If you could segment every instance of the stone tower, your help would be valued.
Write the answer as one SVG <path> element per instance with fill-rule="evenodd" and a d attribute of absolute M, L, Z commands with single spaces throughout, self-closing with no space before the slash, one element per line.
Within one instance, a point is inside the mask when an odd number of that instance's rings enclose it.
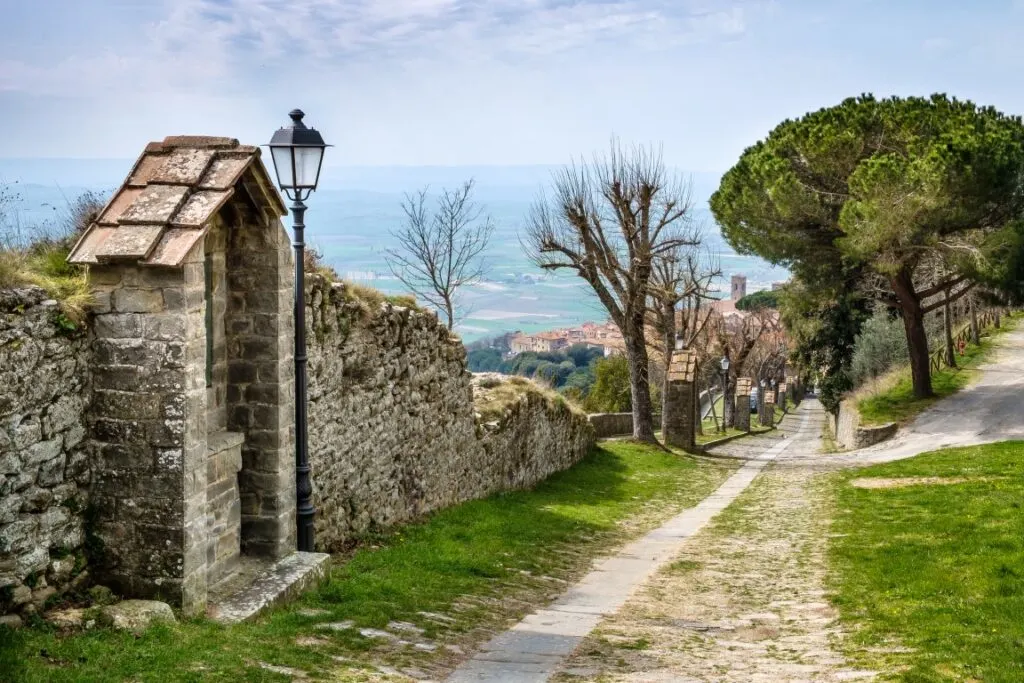
<path fill-rule="evenodd" d="M 747 280 L 746 276 L 740 275 L 733 275 L 731 279 L 731 301 L 737 301 L 746 296 L 746 288 Z"/>

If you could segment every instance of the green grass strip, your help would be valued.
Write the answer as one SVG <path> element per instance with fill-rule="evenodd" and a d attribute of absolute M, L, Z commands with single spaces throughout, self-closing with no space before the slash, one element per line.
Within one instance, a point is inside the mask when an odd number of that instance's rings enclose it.
<path fill-rule="evenodd" d="M 837 509 L 830 552 L 834 601 L 851 630 L 850 652 L 865 667 L 894 672 L 893 679 L 917 683 L 972 680 L 999 683 L 1024 682 L 1024 442 L 1008 442 L 993 445 L 945 450 L 842 475 L 837 484 Z M 855 488 L 849 480 L 860 477 L 906 478 L 911 477 L 955 478 L 944 481 L 875 489 Z"/>

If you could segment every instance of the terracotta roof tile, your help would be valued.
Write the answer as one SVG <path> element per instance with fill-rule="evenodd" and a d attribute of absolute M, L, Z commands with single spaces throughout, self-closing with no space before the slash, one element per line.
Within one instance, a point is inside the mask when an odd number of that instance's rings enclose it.
<path fill-rule="evenodd" d="M 199 184 L 199 189 L 226 189 L 234 186 L 238 179 L 252 161 L 251 155 L 234 156 L 221 155 L 212 162 Z"/>
<path fill-rule="evenodd" d="M 166 148 L 170 147 L 172 148 L 181 147 L 215 149 L 229 149 L 239 147 L 239 141 L 235 138 L 211 136 L 168 136 L 163 140 L 162 145 Z"/>
<path fill-rule="evenodd" d="M 170 221 L 171 225 L 178 227 L 186 227 L 199 228 L 206 224 L 234 192 L 233 188 L 221 191 L 204 190 L 193 193 Z"/>
<path fill-rule="evenodd" d="M 207 234 L 205 229 L 198 230 L 190 228 L 170 228 L 165 231 L 160 240 L 148 258 L 143 261 L 143 265 L 158 266 L 176 266 L 180 264 L 192 249 Z"/>
<path fill-rule="evenodd" d="M 119 191 L 109 203 L 101 215 L 97 220 L 98 224 L 106 226 L 116 226 L 124 212 L 129 208 L 142 192 L 143 188 L 131 188 L 125 187 Z"/>
<path fill-rule="evenodd" d="M 145 187 L 165 162 L 167 157 L 163 154 L 148 152 L 140 159 L 126 184 L 128 187 Z"/>
<path fill-rule="evenodd" d="M 213 157 L 215 152 L 211 149 L 177 148 L 163 158 L 164 162 L 148 181 L 152 183 L 165 183 L 170 184 L 193 185 L 198 183 Z"/>
<path fill-rule="evenodd" d="M 694 351 L 685 349 L 673 351 L 668 373 L 668 378 L 672 381 L 694 382 L 696 373 L 697 356 Z"/>
<path fill-rule="evenodd" d="M 190 252 L 204 237 L 209 223 L 232 195 L 238 183 L 244 183 L 253 199 L 264 203 L 275 215 L 284 216 L 287 210 L 260 158 L 260 148 L 240 144 L 233 137 L 171 136 L 160 142 L 150 142 L 132 168 L 126 181 L 72 250 L 68 260 L 73 263 L 95 264 L 107 261 L 133 261 L 152 266 L 180 266 Z"/>
<path fill-rule="evenodd" d="M 138 260 L 147 258 L 155 247 L 164 229 L 163 225 L 134 225 L 129 228 L 114 229 L 111 234 L 95 252 L 96 259 L 100 262 L 123 260 Z"/>
<path fill-rule="evenodd" d="M 82 263 L 93 264 L 98 262 L 96 258 L 96 252 L 101 248 L 103 244 L 117 229 L 110 227 L 95 226 L 83 235 L 75 246 L 73 251 L 76 257 L 75 263 Z"/>
<path fill-rule="evenodd" d="M 154 224 L 167 223 L 183 202 L 188 194 L 189 188 L 184 186 L 166 185 L 151 185 L 144 188 L 127 209 L 121 215 L 119 221 L 122 225 L 127 223 L 140 224 Z"/>

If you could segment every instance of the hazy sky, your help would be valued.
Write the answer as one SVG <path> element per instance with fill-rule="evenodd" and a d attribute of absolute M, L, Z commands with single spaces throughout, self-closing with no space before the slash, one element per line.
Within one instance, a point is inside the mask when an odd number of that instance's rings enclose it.
<path fill-rule="evenodd" d="M 666 162 L 694 171 L 727 169 L 744 147 L 762 137 L 779 121 L 866 91 L 880 95 L 946 92 L 1018 114 L 1024 111 L 1024 0 L 389 0 L 0 0 L 0 157 L 135 157 L 147 141 L 173 134 L 230 135 L 248 143 L 264 143 L 297 105 L 335 146 L 329 160 L 336 164 L 421 165 L 558 163 L 605 146 L 612 132 L 627 142 L 663 142 Z"/>

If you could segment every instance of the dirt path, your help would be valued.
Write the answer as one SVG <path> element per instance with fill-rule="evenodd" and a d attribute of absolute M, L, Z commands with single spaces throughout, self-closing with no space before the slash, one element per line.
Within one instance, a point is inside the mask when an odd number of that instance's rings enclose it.
<path fill-rule="evenodd" d="M 839 634 L 835 613 L 824 597 L 825 557 L 830 513 L 819 475 L 810 469 L 769 467 L 730 508 L 688 542 L 676 560 L 653 577 L 618 613 L 604 620 L 563 665 L 556 681 L 733 681 L 754 682 L 866 680 L 873 674 L 850 669 L 831 645 Z M 790 445 L 783 457 L 814 453 L 819 446 L 816 436 Z M 728 449 L 733 456 L 755 451 L 758 445 L 744 439 Z M 760 440 L 788 438 L 794 416 L 787 418 L 783 431 Z M 820 423 L 824 416 L 814 402 L 804 405 Z"/>

